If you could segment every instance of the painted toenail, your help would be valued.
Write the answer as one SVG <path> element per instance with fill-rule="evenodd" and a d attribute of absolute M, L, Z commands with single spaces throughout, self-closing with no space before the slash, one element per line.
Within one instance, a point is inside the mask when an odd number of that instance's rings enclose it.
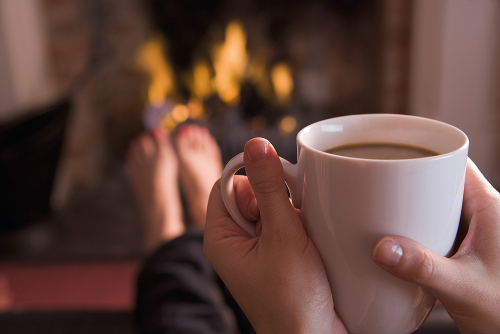
<path fill-rule="evenodd" d="M 156 128 L 152 129 L 151 134 L 152 134 L 154 138 L 159 139 L 163 136 L 163 130 L 159 127 L 154 127 Z"/>
<path fill-rule="evenodd" d="M 178 136 L 183 136 L 187 135 L 190 131 L 190 127 L 188 125 L 184 125 L 179 129 L 178 134 Z"/>

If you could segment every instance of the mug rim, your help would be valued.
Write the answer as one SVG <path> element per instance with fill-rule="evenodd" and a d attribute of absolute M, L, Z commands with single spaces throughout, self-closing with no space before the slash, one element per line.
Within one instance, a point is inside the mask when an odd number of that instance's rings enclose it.
<path fill-rule="evenodd" d="M 308 149 L 318 154 L 331 158 L 355 161 L 382 163 L 397 163 L 415 161 L 439 160 L 456 154 L 461 151 L 469 149 L 469 138 L 464 132 L 455 126 L 441 121 L 419 116 L 402 114 L 393 114 L 381 113 L 379 114 L 356 114 L 329 118 L 308 125 L 299 131 L 296 136 L 296 140 L 300 148 Z M 459 147 L 449 152 L 438 154 L 433 156 L 407 159 L 382 159 L 364 158 L 343 156 L 333 153 L 329 153 L 306 144 L 301 138 L 311 127 L 319 125 L 322 123 L 328 123 L 334 120 L 339 120 L 351 118 L 361 118 L 359 117 L 382 118 L 399 118 L 410 119 L 412 118 L 446 127 L 456 132 L 462 136 L 463 142 Z"/>

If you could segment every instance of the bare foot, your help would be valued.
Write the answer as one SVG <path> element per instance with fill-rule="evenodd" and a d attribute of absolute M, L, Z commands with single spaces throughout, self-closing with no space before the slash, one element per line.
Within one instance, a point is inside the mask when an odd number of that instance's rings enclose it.
<path fill-rule="evenodd" d="M 186 198 L 187 205 L 192 222 L 197 226 L 204 227 L 206 218 L 207 206 L 210 193 L 215 182 L 221 177 L 222 169 L 221 153 L 218 145 L 214 138 L 206 128 L 191 124 L 182 126 L 177 135 L 175 142 L 177 154 L 179 158 L 179 172 L 181 188 Z"/>
<path fill-rule="evenodd" d="M 134 139 L 129 148 L 127 156 L 127 168 L 133 189 L 146 225 L 145 234 L 146 248 L 151 251 L 162 241 L 168 241 L 181 235 L 185 229 L 182 217 L 182 207 L 178 184 L 178 160 L 168 135 L 157 131 L 153 135 L 145 133 Z"/>

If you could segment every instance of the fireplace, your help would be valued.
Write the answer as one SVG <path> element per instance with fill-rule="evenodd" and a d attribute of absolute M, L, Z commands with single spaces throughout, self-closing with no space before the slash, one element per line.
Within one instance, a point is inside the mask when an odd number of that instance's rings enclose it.
<path fill-rule="evenodd" d="M 150 15 L 160 36 L 154 36 L 142 48 L 142 60 L 149 69 L 153 84 L 161 69 L 165 71 L 163 82 L 167 87 L 153 89 L 157 96 L 152 96 L 150 86 L 149 102 L 164 107 L 164 118 L 161 122 L 170 132 L 185 121 L 201 122 L 210 129 L 221 147 L 225 163 L 242 150 L 246 141 L 253 137 L 264 137 L 271 141 L 281 156 L 292 161 L 296 160 L 295 135 L 303 126 L 319 120 L 348 114 L 380 112 L 382 33 L 382 2 L 362 0 L 310 1 L 246 1 L 198 0 L 180 1 L 149 0 Z M 164 55 L 165 65 L 152 68 L 147 62 L 155 62 L 154 49 Z"/>
<path fill-rule="evenodd" d="M 55 215 L 49 219 L 56 222 L 64 236 L 58 245 L 65 257 L 99 256 L 124 257 L 143 251 L 138 237 L 142 228 L 123 166 L 124 158 L 130 140 L 151 124 L 140 120 L 153 109 L 153 121 L 174 133 L 184 122 L 196 122 L 207 126 L 221 145 L 224 163 L 241 151 L 249 138 L 260 136 L 269 139 L 282 157 L 292 162 L 296 159 L 295 134 L 304 126 L 321 119 L 355 113 L 405 112 L 408 59 L 410 2 L 403 0 L 374 1 L 370 0 L 255 1 L 245 0 L 123 0 L 61 1 L 41 0 L 42 16 L 46 23 L 48 57 L 53 81 L 58 91 L 71 91 L 72 108 L 66 124 L 64 142 L 52 192 L 43 199 L 47 210 L 48 196 Z M 28 67 L 16 66 L 23 78 Z M 19 2 L 13 2 L 21 13 L 25 12 Z M 73 85 L 84 77 L 85 85 Z M 16 54 L 31 54 L 20 49 Z M 21 62 L 21 57 L 10 57 Z"/>

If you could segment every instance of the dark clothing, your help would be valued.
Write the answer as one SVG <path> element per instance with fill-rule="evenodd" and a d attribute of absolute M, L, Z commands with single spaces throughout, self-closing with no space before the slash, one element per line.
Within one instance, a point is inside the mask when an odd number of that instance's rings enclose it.
<path fill-rule="evenodd" d="M 255 333 L 249 322 L 207 260 L 203 253 L 203 232 L 199 230 L 192 230 L 179 237 L 165 244 L 146 261 L 140 273 L 138 280 L 136 307 L 136 321 L 142 333 L 152 334 L 167 333 L 218 333 L 242 334 Z"/>

